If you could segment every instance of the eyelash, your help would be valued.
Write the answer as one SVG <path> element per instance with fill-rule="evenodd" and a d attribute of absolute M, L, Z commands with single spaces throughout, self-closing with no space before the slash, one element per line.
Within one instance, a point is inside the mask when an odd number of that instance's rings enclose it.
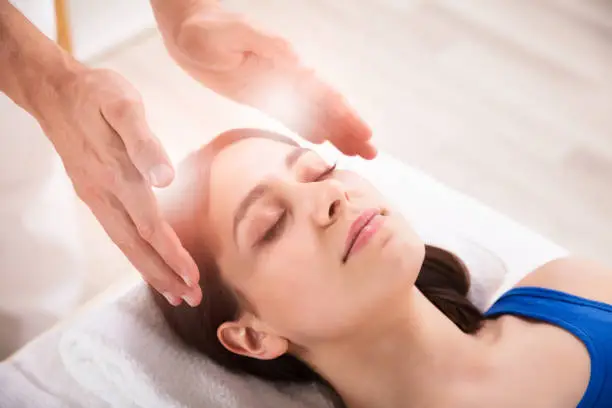
<path fill-rule="evenodd" d="M 278 237 L 279 233 L 282 229 L 286 220 L 287 212 L 288 211 L 284 210 L 281 215 L 278 219 L 264 234 L 259 241 L 259 244 L 265 244 L 269 243 L 273 241 Z M 334 164 L 330 166 L 321 173 L 313 182 L 319 182 L 323 180 L 330 175 L 335 171 L 337 166 L 337 161 Z"/>
<path fill-rule="evenodd" d="M 337 162 L 334 163 L 334 164 L 330 166 L 317 177 L 314 181 L 314 182 L 318 182 L 321 181 L 331 174 L 335 171 L 337 166 Z"/>

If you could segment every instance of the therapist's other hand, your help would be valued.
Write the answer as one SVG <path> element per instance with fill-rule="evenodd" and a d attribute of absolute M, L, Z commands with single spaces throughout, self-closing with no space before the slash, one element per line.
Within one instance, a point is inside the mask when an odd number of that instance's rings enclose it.
<path fill-rule="evenodd" d="M 201 292 L 198 285 L 199 273 L 194 261 L 181 244 L 174 231 L 162 218 L 151 186 L 165 187 L 173 180 L 174 170 L 163 148 L 148 126 L 140 95 L 124 78 L 112 71 L 82 68 L 56 86 L 52 100 L 39 114 L 39 122 L 57 151 L 80 199 L 87 204 L 106 232 L 148 283 L 164 294 L 170 303 L 177 305 L 184 299 L 190 304 L 198 304 L 201 300 Z"/>
<path fill-rule="evenodd" d="M 290 129 L 311 142 L 320 143 L 328 140 L 346 155 L 358 155 L 370 159 L 376 157 L 376 150 L 371 143 L 371 130 L 338 92 L 316 76 L 313 71 L 304 67 L 287 41 L 275 35 L 265 32 L 251 24 L 241 15 L 226 11 L 216 4 L 200 8 L 192 13 L 173 30 L 173 34 L 164 36 L 169 53 L 186 72 L 212 90 L 237 102 L 251 106 L 278 120 Z"/>

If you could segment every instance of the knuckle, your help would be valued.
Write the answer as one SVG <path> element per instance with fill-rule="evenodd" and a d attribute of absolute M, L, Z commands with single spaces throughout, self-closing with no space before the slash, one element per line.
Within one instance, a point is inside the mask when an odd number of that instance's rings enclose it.
<path fill-rule="evenodd" d="M 122 96 L 110 102 L 107 102 L 105 110 L 109 116 L 115 120 L 125 120 L 129 114 L 131 102 Z"/>
<path fill-rule="evenodd" d="M 141 107 L 141 102 L 139 94 L 135 92 L 122 92 L 121 94 L 110 98 L 104 103 L 104 111 L 106 116 L 115 121 L 125 121 L 129 119 L 132 119 Z"/>
<path fill-rule="evenodd" d="M 191 57 L 195 56 L 200 60 L 207 60 L 213 53 L 215 45 L 212 36 L 206 35 L 202 32 L 207 29 L 201 26 L 202 22 L 197 24 L 188 24 L 179 31 L 176 40 L 177 48 L 185 55 Z"/>
<path fill-rule="evenodd" d="M 103 195 L 104 191 L 96 184 L 91 182 L 91 178 L 86 178 L 76 175 L 71 177 L 72 186 L 78 198 L 90 206 L 97 206 L 102 200 Z"/>
<path fill-rule="evenodd" d="M 111 238 L 115 244 L 128 258 L 135 265 L 135 250 L 137 246 L 136 241 L 132 235 L 127 233 L 117 234 L 115 236 L 111 236 Z"/>
<path fill-rule="evenodd" d="M 142 238 L 148 242 L 150 242 L 156 237 L 158 229 L 157 227 L 157 223 L 153 221 L 146 221 L 138 224 L 137 228 L 139 234 Z"/>
<path fill-rule="evenodd" d="M 73 188 L 76 194 L 80 199 L 84 200 L 91 196 L 91 189 L 88 183 L 84 183 L 83 180 L 87 180 L 80 175 L 81 171 L 76 171 L 71 169 L 67 169 L 67 173 Z"/>
<path fill-rule="evenodd" d="M 177 285 L 170 279 L 161 273 L 156 272 L 146 275 L 143 272 L 143 278 L 152 286 L 161 293 L 171 293 L 177 295 L 182 293 L 181 288 Z"/>
<path fill-rule="evenodd" d="M 156 140 L 151 137 L 140 137 L 134 141 L 130 147 L 132 155 L 138 157 L 143 157 L 141 156 L 147 157 L 157 150 L 157 144 Z"/>
<path fill-rule="evenodd" d="M 97 193 L 94 188 L 90 185 L 85 185 L 73 183 L 74 190 L 78 198 L 84 202 L 89 204 L 93 202 L 97 199 Z"/>

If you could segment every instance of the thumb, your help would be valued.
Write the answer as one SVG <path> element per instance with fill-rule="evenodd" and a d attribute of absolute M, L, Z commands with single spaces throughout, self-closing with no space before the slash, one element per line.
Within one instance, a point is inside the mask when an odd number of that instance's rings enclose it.
<path fill-rule="evenodd" d="M 103 116 L 106 121 L 120 137 L 124 144 L 128 154 L 133 164 L 146 181 L 156 187 L 165 187 L 169 185 L 174 178 L 174 170 L 171 161 L 160 142 L 153 134 L 146 121 L 143 107 L 136 103 L 132 103 L 124 107 L 124 110 L 119 117 L 114 117 L 112 112 L 101 110 Z"/>

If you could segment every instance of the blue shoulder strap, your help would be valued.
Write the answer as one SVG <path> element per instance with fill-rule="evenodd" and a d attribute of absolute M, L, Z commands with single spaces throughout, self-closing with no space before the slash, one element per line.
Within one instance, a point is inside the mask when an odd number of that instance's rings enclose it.
<path fill-rule="evenodd" d="M 545 322 L 559 327 L 573 334 L 585 344 L 591 359 L 591 374 L 588 387 L 577 408 L 612 408 L 612 378 L 608 378 L 608 367 L 612 368 L 612 305 L 583 298 L 555 290 L 536 287 L 519 287 L 506 292 L 485 314 L 485 318 L 492 318 L 506 314 L 513 315 Z"/>

